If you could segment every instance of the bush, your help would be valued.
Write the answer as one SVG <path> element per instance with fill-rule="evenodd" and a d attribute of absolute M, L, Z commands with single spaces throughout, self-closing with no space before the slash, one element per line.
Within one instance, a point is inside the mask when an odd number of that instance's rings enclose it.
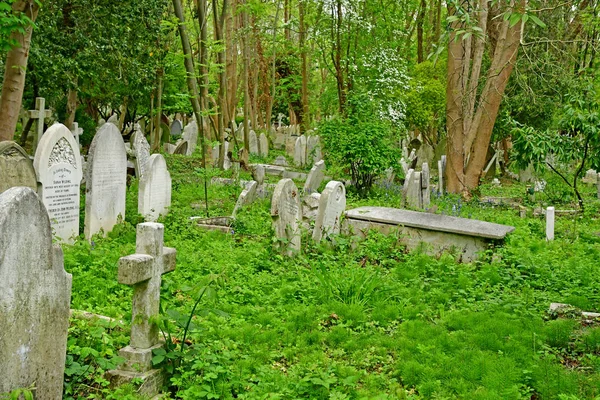
<path fill-rule="evenodd" d="M 360 195 L 366 195 L 370 190 L 376 177 L 394 164 L 395 153 L 393 149 L 392 130 L 388 122 L 377 119 L 370 108 L 371 104 L 367 98 L 357 96 L 348 102 L 351 106 L 348 117 L 339 117 L 320 123 L 319 132 L 325 143 L 328 161 L 350 172 L 353 182 Z"/>

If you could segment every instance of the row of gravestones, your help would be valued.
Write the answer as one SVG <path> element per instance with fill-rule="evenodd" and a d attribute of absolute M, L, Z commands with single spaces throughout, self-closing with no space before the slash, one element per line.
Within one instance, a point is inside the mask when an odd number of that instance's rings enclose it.
<path fill-rule="evenodd" d="M 83 177 L 86 184 L 86 197 L 84 234 L 88 239 L 100 231 L 109 232 L 117 222 L 125 217 L 126 172 L 127 166 L 126 150 L 119 130 L 111 123 L 106 123 L 97 132 L 90 147 L 85 178 L 83 172 L 83 165 L 78 146 L 72 132 L 61 124 L 54 124 L 43 135 L 37 147 L 33 163 L 23 149 L 14 142 L 3 142 L 0 146 L 0 175 L 3 179 L 0 184 L 0 193 L 14 186 L 25 186 L 37 191 L 48 212 L 55 238 L 67 242 L 79 235 L 80 187 Z M 139 212 L 149 221 L 156 220 L 160 214 L 165 214 L 171 200 L 171 180 L 163 157 L 157 154 L 150 156 L 149 153 L 143 166 L 146 172 L 140 179 L 138 205 Z"/>
<path fill-rule="evenodd" d="M 285 148 L 288 155 L 293 156 L 294 164 L 299 167 L 303 167 L 307 165 L 312 165 L 322 159 L 320 137 L 317 135 L 308 136 L 302 135 L 300 136 L 291 136 L 287 139 Z"/>
<path fill-rule="evenodd" d="M 64 270 L 62 250 L 59 245 L 53 245 L 51 222 L 45 205 L 30 187 L 13 187 L 0 194 L 0 319 L 3 331 L 0 337 L 0 395 L 22 388 L 35 387 L 34 394 L 37 399 L 61 399 L 62 395 L 70 308 L 72 276 Z M 159 341 L 157 322 L 159 310 L 161 275 L 175 269 L 175 249 L 163 247 L 164 227 L 160 224 L 150 222 L 137 225 L 136 254 L 119 259 L 118 282 L 134 287 L 130 345 L 120 350 L 120 354 L 126 360 L 119 370 L 108 371 L 107 376 L 114 385 L 141 380 L 140 394 L 150 397 L 156 395 L 163 382 L 160 371 L 152 369 L 152 351 L 162 346 Z"/>
<path fill-rule="evenodd" d="M 346 194 L 344 184 L 337 181 L 329 181 L 321 194 L 317 193 L 316 189 L 323 178 L 324 163 L 321 161 L 313 167 L 302 192 L 299 191 L 292 179 L 286 178 L 279 181 L 273 192 L 271 207 L 271 214 L 273 221 L 273 226 L 279 248 L 284 253 L 290 256 L 300 251 L 301 245 L 301 228 L 306 205 L 316 201 L 318 205 L 312 234 L 312 238 L 315 242 L 319 242 L 324 238 L 334 234 L 339 234 L 341 227 L 340 223 L 342 214 L 345 210 L 346 204 Z"/>

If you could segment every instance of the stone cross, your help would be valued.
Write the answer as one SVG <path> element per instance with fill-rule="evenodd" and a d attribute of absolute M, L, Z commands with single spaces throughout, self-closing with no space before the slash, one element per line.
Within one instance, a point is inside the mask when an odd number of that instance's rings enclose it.
<path fill-rule="evenodd" d="M 146 349 L 150 348 L 158 343 L 158 327 L 155 321 L 159 314 L 161 276 L 175 269 L 176 250 L 173 248 L 163 247 L 164 239 L 164 225 L 157 223 L 142 223 L 137 225 L 136 254 L 120 258 L 118 272 L 118 279 L 119 283 L 133 286 L 134 292 L 133 296 L 132 317 L 131 338 L 130 347 L 138 349 Z"/>
<path fill-rule="evenodd" d="M 160 369 L 152 369 L 153 350 L 163 346 L 158 337 L 159 331 L 156 323 L 159 313 L 161 275 L 175 270 L 176 249 L 163 247 L 164 237 L 164 225 L 150 222 L 137 224 L 136 253 L 119 259 L 118 278 L 119 283 L 133 286 L 134 291 L 133 296 L 131 337 L 130 345 L 120 350 L 119 354 L 126 359 L 125 364 L 121 366 L 119 370 L 110 370 L 107 374 L 113 387 L 136 380 L 138 385 L 137 392 L 151 398 L 157 395 L 162 385 L 163 377 Z"/>
<path fill-rule="evenodd" d="M 76 139 L 76 141 L 81 151 L 80 137 L 83 133 L 83 129 L 79 127 L 79 126 L 77 122 L 73 122 L 73 125 L 71 131 Z"/>
<path fill-rule="evenodd" d="M 33 141 L 33 153 L 35 154 L 36 149 L 39 142 L 43 134 L 44 130 L 44 120 L 52 115 L 51 110 L 45 109 L 45 99 L 42 97 L 36 97 L 36 109 L 32 110 L 29 110 L 29 118 L 37 120 L 37 123 Z"/>

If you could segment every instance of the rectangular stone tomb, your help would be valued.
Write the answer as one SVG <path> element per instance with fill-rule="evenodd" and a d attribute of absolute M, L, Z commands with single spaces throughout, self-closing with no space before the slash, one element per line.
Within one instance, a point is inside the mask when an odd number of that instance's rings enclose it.
<path fill-rule="evenodd" d="M 488 248 L 490 244 L 501 243 L 507 234 L 514 231 L 514 227 L 482 221 L 436 214 L 384 207 L 360 207 L 345 212 L 345 219 L 342 231 L 347 234 L 355 234 L 363 238 L 370 229 L 386 234 L 396 231 L 401 235 L 400 239 L 410 250 L 423 246 L 427 253 L 434 256 L 438 256 L 445 251 L 456 252 L 459 261 L 470 262 L 477 259 L 478 253 Z"/>

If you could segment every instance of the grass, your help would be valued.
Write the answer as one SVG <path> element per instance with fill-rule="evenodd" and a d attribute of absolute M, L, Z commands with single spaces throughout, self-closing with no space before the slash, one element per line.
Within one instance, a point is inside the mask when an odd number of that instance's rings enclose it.
<path fill-rule="evenodd" d="M 544 221 L 540 218 L 519 219 L 517 209 L 461 202 L 452 196 L 434 198 L 436 211 L 516 226 L 503 247 L 471 264 L 456 264 L 450 255 L 435 259 L 417 252 L 408 254 L 395 237 L 372 233 L 355 247 L 349 238 L 339 237 L 334 244 L 313 245 L 305 231 L 302 254 L 290 260 L 274 252 L 268 200 L 260 200 L 240 212 L 232 234 L 202 231 L 189 222 L 189 216 L 203 215 L 203 175 L 196 157 L 166 156 L 173 179 L 173 205 L 170 213 L 159 221 L 165 224 L 165 245 L 178 249 L 177 270 L 164 276 L 161 295 L 162 325 L 176 339 L 181 341 L 186 320 L 201 291 L 205 289 L 186 338 L 187 346 L 171 345 L 158 364 L 171 372 L 167 392 L 171 398 L 198 399 L 208 398 L 271 399 L 303 398 L 322 399 L 589 399 L 600 397 L 600 327 L 577 319 L 555 318 L 547 313 L 549 302 L 565 302 L 589 311 L 600 310 L 600 225 L 592 188 L 583 189 L 590 203 L 585 215 L 557 218 L 555 242 L 546 243 Z M 73 276 L 72 307 L 130 321 L 132 288 L 116 283 L 118 257 L 134 253 L 137 197 L 137 182 L 133 180 L 128 190 L 126 220 L 106 238 L 96 238 L 91 245 L 83 240 L 65 249 L 65 267 Z M 128 326 L 72 320 L 68 350 L 66 384 L 66 398 L 134 398 L 133 389 L 109 390 L 101 374 L 118 363 L 117 350 L 128 342 Z M 208 199 L 210 216 L 230 215 L 241 188 L 209 185 Z M 396 188 L 380 188 L 367 200 L 349 194 L 348 208 L 365 205 L 400 206 Z M 506 192 L 484 185 L 481 193 L 526 198 L 524 186 L 505 182 Z M 540 205 L 547 201 L 538 195 Z"/>

